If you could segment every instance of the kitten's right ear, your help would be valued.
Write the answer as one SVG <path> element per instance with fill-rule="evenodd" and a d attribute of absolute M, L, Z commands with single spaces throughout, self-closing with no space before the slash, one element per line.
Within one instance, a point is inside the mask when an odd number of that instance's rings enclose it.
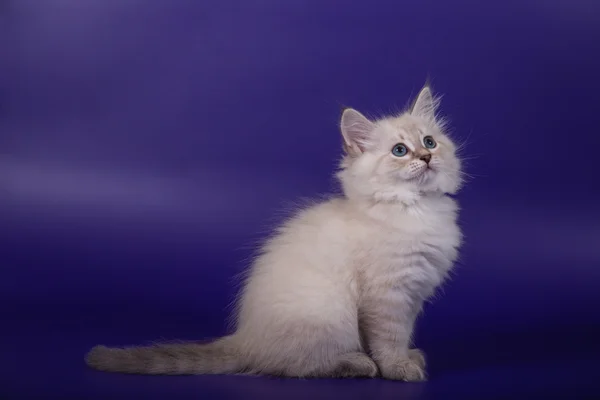
<path fill-rule="evenodd" d="M 348 155 L 355 157 L 363 153 L 369 141 L 371 135 L 375 128 L 375 124 L 368 119 L 359 112 L 350 108 L 348 108 L 343 111 L 341 119 L 341 131 L 344 141 L 344 147 Z"/>
<path fill-rule="evenodd" d="M 410 112 L 411 114 L 435 120 L 435 116 L 437 109 L 439 105 L 439 98 L 434 97 L 431 88 L 427 83 L 420 91 L 417 97 L 414 101 L 411 107 Z"/>

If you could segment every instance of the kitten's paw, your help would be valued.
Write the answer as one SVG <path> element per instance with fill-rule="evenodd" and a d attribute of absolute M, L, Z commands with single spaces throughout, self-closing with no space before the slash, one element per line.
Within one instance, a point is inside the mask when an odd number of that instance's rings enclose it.
<path fill-rule="evenodd" d="M 357 377 L 374 378 L 378 373 L 378 367 L 374 360 L 366 354 L 361 352 L 354 353 L 349 353 L 341 356 L 335 369 L 332 374 L 333 377 L 346 378 L 350 377 L 352 378 Z"/>
<path fill-rule="evenodd" d="M 382 377 L 386 379 L 395 380 L 399 380 L 409 382 L 422 382 L 426 380 L 426 373 L 424 368 L 420 366 L 418 362 L 409 358 L 409 359 L 396 362 L 387 366 L 384 368 L 380 368 Z"/>
<path fill-rule="evenodd" d="M 426 365 L 426 358 L 424 353 L 422 350 L 415 348 L 411 349 L 409 349 L 408 356 L 411 360 L 418 364 L 422 369 L 425 369 Z"/>

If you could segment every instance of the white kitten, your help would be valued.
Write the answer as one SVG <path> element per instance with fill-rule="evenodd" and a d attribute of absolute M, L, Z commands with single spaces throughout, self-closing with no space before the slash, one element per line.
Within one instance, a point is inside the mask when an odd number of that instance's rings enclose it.
<path fill-rule="evenodd" d="M 457 206 L 447 194 L 456 193 L 461 183 L 460 163 L 455 154 L 455 146 L 443 131 L 443 126 L 436 117 L 437 99 L 432 96 L 429 86 L 421 90 L 410 110 L 397 116 L 372 122 L 353 109 L 345 109 L 340 122 L 346 153 L 338 174 L 345 196 L 327 201 L 304 210 L 283 225 L 265 245 L 249 271 L 238 302 L 235 333 L 210 343 L 164 344 L 149 347 L 115 348 L 95 346 L 86 357 L 87 364 L 99 370 L 147 374 L 216 374 L 239 373 L 264 374 L 298 377 L 382 377 L 395 380 L 420 381 L 426 378 L 423 352 L 409 347 L 414 324 L 424 302 L 444 280 L 457 257 L 461 234 L 456 222 Z"/>

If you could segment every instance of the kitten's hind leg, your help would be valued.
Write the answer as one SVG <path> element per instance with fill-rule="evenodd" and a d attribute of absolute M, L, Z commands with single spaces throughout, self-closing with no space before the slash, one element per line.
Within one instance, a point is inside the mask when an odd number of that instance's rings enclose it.
<path fill-rule="evenodd" d="M 354 352 L 341 355 L 333 370 L 329 376 L 335 378 L 372 378 L 378 375 L 378 369 L 377 365 L 366 353 L 360 352 Z"/>

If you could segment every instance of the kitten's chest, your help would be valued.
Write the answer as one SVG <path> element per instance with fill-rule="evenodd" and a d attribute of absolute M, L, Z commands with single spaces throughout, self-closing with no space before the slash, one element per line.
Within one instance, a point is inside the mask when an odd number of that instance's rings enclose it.
<path fill-rule="evenodd" d="M 398 290 L 415 297 L 427 297 L 444 280 L 457 257 L 461 238 L 461 233 L 452 214 L 442 213 L 424 216 L 420 214 L 413 216 L 408 215 L 392 221 L 385 227 L 371 233 L 371 249 L 368 260 L 364 263 L 365 286 L 374 290 Z"/>

